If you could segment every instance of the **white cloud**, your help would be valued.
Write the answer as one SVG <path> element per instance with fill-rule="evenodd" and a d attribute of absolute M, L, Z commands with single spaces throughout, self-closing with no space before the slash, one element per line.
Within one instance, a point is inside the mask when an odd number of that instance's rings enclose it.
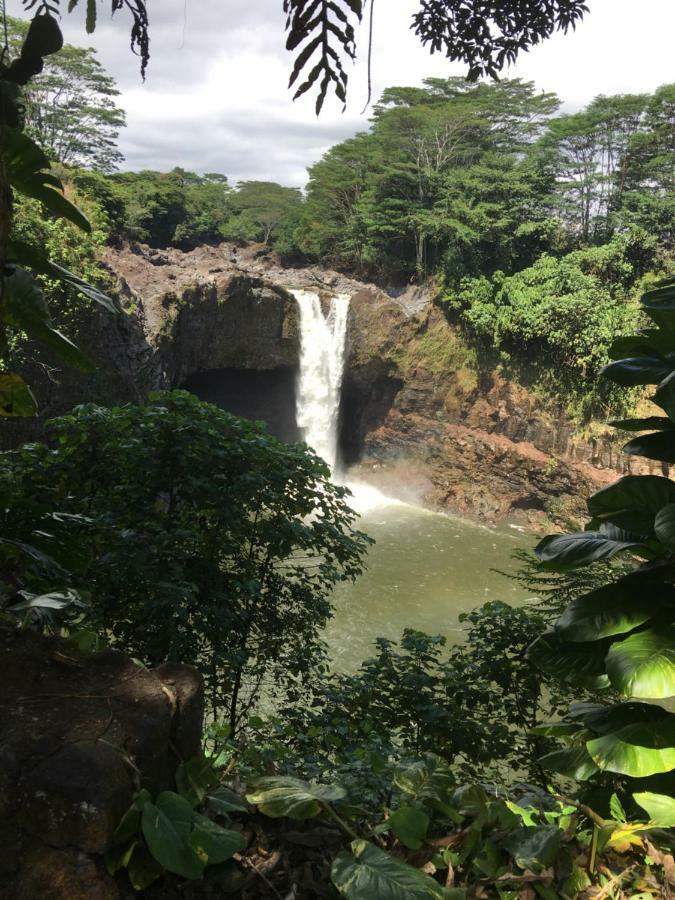
<path fill-rule="evenodd" d="M 95 35 L 86 36 L 79 11 L 64 17 L 64 29 L 69 42 L 94 45 L 104 66 L 117 78 L 129 124 L 119 140 L 126 157 L 125 168 L 170 168 L 177 164 L 196 171 L 222 171 L 233 181 L 250 178 L 278 180 L 285 184 L 302 185 L 306 179 L 306 168 L 335 142 L 368 128 L 368 116 L 360 114 L 366 98 L 366 26 L 359 33 L 360 58 L 350 72 L 350 102 L 346 114 L 329 102 L 318 120 L 310 96 L 293 104 L 287 83 L 291 59 L 284 49 L 282 0 L 164 0 L 149 4 L 152 54 L 146 83 L 140 81 L 138 63 L 128 49 L 128 22 L 122 10 L 112 22 L 102 13 Z M 590 12 L 574 34 L 557 35 L 525 55 L 508 74 L 532 80 L 543 90 L 557 92 L 569 110 L 578 109 L 599 93 L 644 92 L 673 79 L 671 44 L 675 28 L 675 2 L 664 0 L 589 0 Z M 375 7 L 375 40 L 373 49 L 374 99 L 389 85 L 420 84 L 424 77 L 463 74 L 464 68 L 427 53 L 409 29 L 410 17 L 420 0 L 381 0 Z M 9 14 L 20 13 L 20 0 L 9 0 Z M 107 10 L 109 0 L 98 8 Z"/>

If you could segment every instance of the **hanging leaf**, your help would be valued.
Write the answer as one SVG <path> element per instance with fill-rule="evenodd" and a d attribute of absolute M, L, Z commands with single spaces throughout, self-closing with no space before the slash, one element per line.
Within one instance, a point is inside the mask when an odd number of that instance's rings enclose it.
<path fill-rule="evenodd" d="M 670 418 L 655 416 L 643 418 L 618 420 L 610 420 L 608 424 L 613 427 L 630 432 L 636 432 L 656 430 L 675 430 L 675 423 Z"/>
<path fill-rule="evenodd" d="M 342 852 L 335 858 L 331 870 L 331 880 L 341 894 L 351 900 L 424 900 L 441 900 L 441 898 L 462 897 L 464 892 L 451 894 L 426 874 L 408 865 L 365 840 L 354 840 L 351 845 L 351 852 Z"/>
<path fill-rule="evenodd" d="M 604 526 L 600 531 L 581 532 L 567 535 L 551 535 L 543 539 L 535 548 L 535 552 L 540 561 L 552 570 L 563 571 L 588 565 L 597 560 L 608 559 L 619 553 L 638 547 L 641 543 L 633 536 L 629 536 L 613 526 Z"/>
<path fill-rule="evenodd" d="M 322 804 L 342 799 L 347 795 L 345 791 L 340 785 L 325 785 L 308 782 L 293 777 L 279 776 L 258 779 L 246 797 L 249 802 L 258 806 L 261 812 L 270 817 L 287 817 L 300 820 L 315 817 L 322 810 Z"/>
<path fill-rule="evenodd" d="M 639 456 L 658 461 L 671 463 L 675 463 L 675 437 L 670 429 L 637 437 L 623 446 L 623 452 L 629 455 Z"/>
<path fill-rule="evenodd" d="M 551 675 L 595 689 L 606 687 L 610 682 L 605 672 L 605 658 L 609 645 L 607 641 L 599 641 L 579 643 L 565 642 L 555 631 L 551 630 L 544 633 L 531 644 L 527 651 L 527 657 L 532 663 Z"/>
<path fill-rule="evenodd" d="M 626 633 L 648 622 L 665 609 L 675 609 L 675 588 L 671 585 L 651 581 L 645 577 L 630 576 L 622 581 L 607 585 L 572 601 L 555 624 L 555 630 L 564 641 L 585 642 Z M 649 594 L 650 602 L 645 604 L 645 591 Z"/>
<path fill-rule="evenodd" d="M 640 357 L 621 359 L 604 366 L 601 370 L 601 375 L 619 385 L 629 387 L 650 384 L 658 384 L 675 370 L 675 364 L 671 364 L 662 357 L 645 355 Z"/>
<path fill-rule="evenodd" d="M 584 781 L 596 774 L 599 770 L 585 746 L 554 751 L 541 757 L 538 761 L 541 766 L 578 781 Z"/>
<path fill-rule="evenodd" d="M 633 793 L 633 800 L 640 806 L 647 811 L 651 824 L 661 828 L 675 828 L 675 800 L 672 796 L 647 792 Z"/>
<path fill-rule="evenodd" d="M 662 507 L 675 502 L 675 482 L 663 476 L 647 475 L 630 475 L 622 478 L 613 484 L 593 494 L 588 501 L 588 509 L 591 516 L 611 523 L 636 535 L 653 535 L 654 517 Z"/>
<path fill-rule="evenodd" d="M 30 389 L 19 375 L 7 373 L 2 373 L 0 377 L 0 417 L 26 417 L 35 416 L 38 411 L 37 403 Z"/>
<path fill-rule="evenodd" d="M 37 14 L 31 20 L 21 50 L 21 57 L 26 58 L 39 58 L 56 53 L 63 48 L 63 37 L 57 20 L 49 14 Z"/>
<path fill-rule="evenodd" d="M 655 533 L 658 540 L 671 551 L 675 550 L 675 502 L 661 508 L 655 517 L 654 527 Z"/>
<path fill-rule="evenodd" d="M 626 695 L 646 699 L 663 699 L 675 695 L 675 624 L 671 624 L 634 634 L 612 645 L 607 655 L 606 665 L 609 678 L 614 688 Z"/>
<path fill-rule="evenodd" d="M 636 778 L 641 778 L 664 772 L 668 772 L 675 767 L 675 725 L 671 719 L 655 722 L 642 722 L 626 726 L 613 733 L 606 734 L 587 742 L 586 747 L 591 757 L 600 769 Z"/>

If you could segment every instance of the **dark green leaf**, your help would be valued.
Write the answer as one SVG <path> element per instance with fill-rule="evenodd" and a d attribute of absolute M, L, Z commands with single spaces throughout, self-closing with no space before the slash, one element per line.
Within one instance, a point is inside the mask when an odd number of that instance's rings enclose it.
<path fill-rule="evenodd" d="M 555 631 L 547 631 L 534 641 L 527 650 L 527 655 L 531 662 L 547 673 L 562 679 L 572 681 L 590 688 L 603 688 L 610 683 L 605 671 L 605 658 L 608 648 L 608 641 L 597 641 L 585 643 L 572 643 L 563 641 Z"/>
<path fill-rule="evenodd" d="M 655 518 L 654 529 L 657 539 L 671 551 L 675 550 L 675 501 L 659 510 Z"/>
<path fill-rule="evenodd" d="M 193 828 L 189 838 L 190 847 L 196 852 L 200 859 L 206 858 L 207 865 L 218 864 L 230 859 L 234 854 L 242 850 L 246 844 L 246 840 L 240 832 L 226 829 L 202 815 L 195 814 L 193 820 Z"/>
<path fill-rule="evenodd" d="M 204 868 L 204 862 L 189 844 L 193 815 L 192 806 L 177 794 L 168 791 L 160 794 L 155 805 L 149 802 L 144 805 L 142 815 L 142 831 L 149 849 L 153 856 L 166 870 L 190 879 L 200 878 Z"/>
<path fill-rule="evenodd" d="M 609 522 L 635 535 L 653 535 L 654 517 L 662 507 L 675 502 L 675 482 L 665 477 L 653 475 L 628 475 L 609 486 L 593 494 L 588 501 L 589 514 L 601 520 Z"/>
<path fill-rule="evenodd" d="M 675 370 L 675 364 L 671 364 L 661 356 L 641 356 L 639 357 L 618 360 L 607 365 L 601 370 L 600 374 L 615 383 L 627 387 L 650 384 L 658 384 Z"/>
<path fill-rule="evenodd" d="M 232 812 L 249 812 L 249 807 L 244 798 L 231 789 L 222 787 L 217 790 L 209 793 L 206 798 L 209 808 L 215 813 L 226 815 Z"/>
<path fill-rule="evenodd" d="M 442 887 L 427 875 L 392 856 L 374 845 L 362 840 L 354 840 L 351 845 L 352 852 L 341 852 L 334 861 L 331 870 L 331 878 L 338 891 L 349 900 L 427 900 L 447 897 Z"/>
<path fill-rule="evenodd" d="M 599 770 L 586 748 L 586 746 L 569 748 L 554 751 L 545 755 L 538 760 L 541 766 L 578 781 L 584 781 L 596 774 Z"/>
<path fill-rule="evenodd" d="M 559 571 L 585 566 L 597 560 L 608 559 L 621 552 L 638 547 L 640 542 L 617 529 L 610 530 L 603 526 L 602 530 L 563 535 L 551 535 L 543 539 L 537 546 L 535 552 L 540 561 L 552 569 Z"/>
<path fill-rule="evenodd" d="M 675 422 L 666 417 L 652 416 L 644 418 L 617 420 L 611 420 L 608 424 L 613 427 L 630 432 L 638 432 L 656 430 L 661 430 L 666 431 L 675 429 Z"/>
<path fill-rule="evenodd" d="M 63 37 L 57 20 L 49 14 L 38 14 L 31 19 L 27 34 L 21 50 L 22 57 L 39 58 L 58 52 L 63 46 Z"/>
<path fill-rule="evenodd" d="M 405 846 L 410 849 L 419 849 L 424 842 L 429 826 L 429 816 L 421 809 L 410 806 L 401 806 L 389 818 L 388 823 L 394 833 Z"/>
<path fill-rule="evenodd" d="M 671 430 L 667 430 L 640 436 L 625 444 L 622 451 L 630 455 L 640 456 L 659 461 L 675 463 L 675 437 Z"/>
<path fill-rule="evenodd" d="M 549 867 L 555 863 L 562 839 L 562 832 L 558 827 L 550 825 L 538 826 L 523 827 L 509 834 L 502 842 L 502 846 L 510 853 L 517 865 L 521 868 L 537 872 Z"/>

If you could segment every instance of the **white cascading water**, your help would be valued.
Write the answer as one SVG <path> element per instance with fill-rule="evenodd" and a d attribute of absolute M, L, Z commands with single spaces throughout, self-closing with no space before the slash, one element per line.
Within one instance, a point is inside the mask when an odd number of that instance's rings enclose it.
<path fill-rule="evenodd" d="M 334 474 L 337 462 L 338 428 L 339 405 L 345 358 L 347 327 L 350 296 L 343 293 L 331 298 L 328 315 L 324 316 L 319 294 L 304 290 L 291 290 L 298 303 L 300 314 L 300 363 L 296 394 L 296 418 L 303 439 L 321 457 L 326 461 Z"/>

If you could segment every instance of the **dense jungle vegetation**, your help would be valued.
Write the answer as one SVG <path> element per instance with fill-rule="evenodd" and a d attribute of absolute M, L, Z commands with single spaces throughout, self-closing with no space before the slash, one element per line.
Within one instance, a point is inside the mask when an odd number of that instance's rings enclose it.
<path fill-rule="evenodd" d="M 666 476 L 627 476 L 590 497 L 587 530 L 544 538 L 519 575 L 540 598 L 518 610 L 498 602 L 479 607 L 465 618 L 466 644 L 448 648 L 442 638 L 407 630 L 397 644 L 380 639 L 372 656 L 352 675 L 331 672 L 320 632 L 331 613 L 330 588 L 360 573 L 369 539 L 358 531 L 346 489 L 333 485 L 326 464 L 303 445 L 282 445 L 261 428 L 180 392 L 153 395 L 143 405 L 82 406 L 53 422 L 47 439 L 0 455 L 0 606 L 3 628 L 68 635 L 83 652 L 107 645 L 127 651 L 144 666 L 167 660 L 195 663 L 205 678 L 208 714 L 201 758 L 180 761 L 174 789 L 153 796 L 142 786 L 110 839 L 105 866 L 147 897 L 346 897 L 350 900 L 495 897 L 512 900 L 670 896 L 673 885 L 675 717 L 666 704 L 675 692 L 675 489 Z M 312 168 L 308 192 L 254 181 L 230 187 L 224 175 L 171 172 L 116 173 L 115 136 L 124 119 L 114 104 L 115 89 L 90 52 L 64 51 L 57 21 L 41 6 L 29 28 L 20 26 L 1 64 L 0 205 L 1 412 L 5 417 L 35 414 L 30 385 L 12 368 L 41 341 L 72 365 L 88 369 L 96 364 L 59 329 L 77 331 L 97 304 L 120 315 L 97 256 L 105 241 L 136 240 L 184 249 L 224 239 L 268 242 L 293 259 L 315 259 L 393 283 L 436 277 L 446 309 L 469 333 L 507 353 L 545 354 L 548 366 L 575 372 L 574 390 L 591 396 L 600 366 L 619 397 L 653 384 L 657 415 L 616 423 L 634 435 L 625 452 L 659 462 L 675 463 L 675 279 L 658 280 L 671 271 L 675 87 L 666 85 L 650 96 L 599 98 L 578 115 L 558 116 L 558 100 L 518 81 L 473 84 L 452 80 L 387 90 L 374 110 L 371 130 L 332 149 Z M 77 99 L 89 79 L 87 109 L 48 121 L 38 113 L 56 78 L 65 78 Z"/>

